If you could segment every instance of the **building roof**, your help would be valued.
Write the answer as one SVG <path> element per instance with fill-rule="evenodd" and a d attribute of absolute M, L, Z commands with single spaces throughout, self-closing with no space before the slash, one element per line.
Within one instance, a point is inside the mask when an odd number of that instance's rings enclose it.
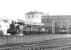
<path fill-rule="evenodd" d="M 43 14 L 43 12 L 33 11 L 29 12 L 25 14 Z"/>

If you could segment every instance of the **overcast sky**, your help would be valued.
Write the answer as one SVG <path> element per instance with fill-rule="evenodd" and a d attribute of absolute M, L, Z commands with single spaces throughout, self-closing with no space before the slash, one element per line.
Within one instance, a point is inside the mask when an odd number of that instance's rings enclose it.
<path fill-rule="evenodd" d="M 71 1 L 69 0 L 0 0 L 0 17 L 5 17 L 14 18 L 12 19 L 20 18 L 24 19 L 25 15 L 25 13 L 31 11 L 35 11 L 35 10 L 47 13 L 50 15 L 71 15 Z"/>

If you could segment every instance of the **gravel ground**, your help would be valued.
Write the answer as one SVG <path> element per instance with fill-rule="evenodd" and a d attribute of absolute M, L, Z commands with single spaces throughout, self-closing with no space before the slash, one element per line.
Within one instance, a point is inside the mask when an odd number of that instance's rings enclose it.
<path fill-rule="evenodd" d="M 49 35 L 25 35 L 24 37 L 21 37 L 21 36 L 15 37 L 15 36 L 5 36 L 3 37 L 3 41 L 2 42 L 3 44 L 5 44 L 5 45 L 2 45 L 0 46 L 0 50 L 71 50 L 71 35 L 70 34 L 49 34 Z M 1 43 L 1 39 L 0 39 L 0 43 Z M 1 36 L 0 38 L 2 38 Z M 21 39 L 23 39 L 22 41 Z M 6 41 L 9 40 L 9 41 Z M 8 38 L 8 39 L 7 39 Z M 16 38 L 17 38 L 17 39 Z M 10 41 L 11 40 L 11 41 Z"/>
<path fill-rule="evenodd" d="M 58 39 L 55 39 L 42 41 L 33 42 L 27 43 L 21 43 L 9 44 L 1 45 L 0 48 L 2 50 L 71 50 L 71 38 L 62 38 Z"/>

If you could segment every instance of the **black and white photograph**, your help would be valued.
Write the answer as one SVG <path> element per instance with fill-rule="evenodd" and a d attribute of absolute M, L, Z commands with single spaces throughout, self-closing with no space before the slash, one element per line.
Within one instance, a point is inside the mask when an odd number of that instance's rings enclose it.
<path fill-rule="evenodd" d="M 71 50 L 71 1 L 69 0 L 0 0 L 0 50 Z"/>

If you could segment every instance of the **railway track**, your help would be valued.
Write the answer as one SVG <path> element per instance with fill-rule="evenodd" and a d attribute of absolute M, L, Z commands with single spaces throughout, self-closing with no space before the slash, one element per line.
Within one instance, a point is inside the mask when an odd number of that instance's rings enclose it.
<path fill-rule="evenodd" d="M 27 43 L 20 43 L 10 44 L 0 45 L 0 50 L 71 50 L 71 38 L 61 38 L 59 39 L 54 39 L 50 40 L 38 41 Z"/>

